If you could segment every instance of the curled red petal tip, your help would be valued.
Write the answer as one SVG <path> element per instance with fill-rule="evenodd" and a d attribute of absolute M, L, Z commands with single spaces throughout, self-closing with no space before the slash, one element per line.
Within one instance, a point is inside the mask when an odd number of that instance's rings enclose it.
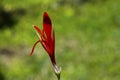
<path fill-rule="evenodd" d="M 33 53 L 36 46 L 39 41 L 40 43 L 40 40 L 39 40 L 35 42 L 30 53 L 30 55 L 31 57 Z"/>
<path fill-rule="evenodd" d="M 38 31 L 37 32 L 40 34 L 38 35 L 42 35 L 42 32 L 39 27 L 34 25 L 34 29 Z"/>

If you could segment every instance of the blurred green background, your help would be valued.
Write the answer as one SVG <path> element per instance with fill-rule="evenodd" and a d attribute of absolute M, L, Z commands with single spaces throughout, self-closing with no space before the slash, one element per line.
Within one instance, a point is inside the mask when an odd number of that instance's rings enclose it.
<path fill-rule="evenodd" d="M 62 68 L 61 80 L 120 80 L 120 0 L 19 0 L 21 1 L 15 0 L 0 0 L 0 80 L 57 80 L 52 67 L 51 63 L 47 54 L 44 50 L 40 44 L 37 45 L 33 56 L 30 58 L 29 54 L 34 43 L 38 38 L 33 28 L 33 25 L 38 25 L 42 29 L 43 11 L 47 11 L 52 21 L 54 29 L 55 27 L 56 43 L 56 58 L 58 66 L 61 66 Z"/>

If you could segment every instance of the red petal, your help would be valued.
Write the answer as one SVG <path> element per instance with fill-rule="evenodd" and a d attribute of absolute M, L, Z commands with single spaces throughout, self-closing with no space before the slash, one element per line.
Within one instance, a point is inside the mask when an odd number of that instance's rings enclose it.
<path fill-rule="evenodd" d="M 50 18 L 47 13 L 48 12 L 44 12 L 43 22 L 43 26 L 44 28 L 43 29 L 45 32 L 48 39 L 52 39 L 51 38 L 52 24 Z"/>
<path fill-rule="evenodd" d="M 46 51 L 48 53 L 50 53 L 50 49 L 49 48 L 46 44 L 48 44 L 44 41 L 41 41 L 41 43 L 43 47 Z"/>
<path fill-rule="evenodd" d="M 47 13 L 48 12 L 44 12 L 43 22 L 43 26 L 44 28 L 43 29 L 45 33 L 43 34 L 46 35 L 47 39 L 46 38 L 47 46 L 48 47 L 50 51 L 49 55 L 53 55 L 54 54 L 55 46 L 54 48 L 55 44 L 55 39 L 54 32 L 50 18 Z"/>
<path fill-rule="evenodd" d="M 33 46 L 31 51 L 30 56 L 33 54 L 35 47 L 36 46 L 39 41 L 40 43 L 40 40 L 39 40 L 35 42 Z"/>
<path fill-rule="evenodd" d="M 47 39 L 45 35 L 43 30 L 41 31 L 39 27 L 35 26 L 34 27 L 35 29 L 39 34 L 42 39 L 45 40 Z"/>
<path fill-rule="evenodd" d="M 34 26 L 34 27 L 41 36 L 43 35 L 42 32 L 38 26 Z"/>

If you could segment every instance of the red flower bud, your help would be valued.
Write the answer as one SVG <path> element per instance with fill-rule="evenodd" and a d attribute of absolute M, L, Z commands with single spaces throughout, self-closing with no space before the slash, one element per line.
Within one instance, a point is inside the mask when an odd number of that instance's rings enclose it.
<path fill-rule="evenodd" d="M 55 57 L 55 37 L 54 30 L 52 26 L 52 23 L 49 16 L 48 16 L 47 12 L 44 12 L 43 21 L 43 29 L 41 30 L 38 26 L 34 26 L 34 28 L 36 31 L 37 35 L 39 39 L 40 40 L 37 40 L 33 46 L 32 50 L 30 54 L 30 56 L 33 54 L 34 50 L 35 47 L 38 42 L 40 42 L 41 43 L 43 47 L 46 51 L 47 52 L 54 67 L 54 70 L 58 77 L 59 76 L 60 78 L 60 71 L 57 66 L 56 64 Z"/>

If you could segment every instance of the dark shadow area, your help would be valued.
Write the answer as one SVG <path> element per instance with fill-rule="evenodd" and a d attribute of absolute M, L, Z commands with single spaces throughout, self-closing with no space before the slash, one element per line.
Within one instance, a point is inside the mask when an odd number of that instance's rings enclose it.
<path fill-rule="evenodd" d="M 5 80 L 5 78 L 3 74 L 1 72 L 0 74 L 0 80 Z"/>
<path fill-rule="evenodd" d="M 1 6 L 0 7 L 0 30 L 6 28 L 7 27 L 12 28 L 19 20 L 21 16 L 25 15 L 26 12 L 25 9 L 20 8 L 15 10 L 7 10 L 3 8 L 5 7 Z"/>
<path fill-rule="evenodd" d="M 4 48 L 0 48 L 0 55 L 4 55 L 9 57 L 14 55 L 15 51 L 14 53 L 13 49 Z M 0 78 L 0 80 L 1 80 L 1 79 Z"/>

